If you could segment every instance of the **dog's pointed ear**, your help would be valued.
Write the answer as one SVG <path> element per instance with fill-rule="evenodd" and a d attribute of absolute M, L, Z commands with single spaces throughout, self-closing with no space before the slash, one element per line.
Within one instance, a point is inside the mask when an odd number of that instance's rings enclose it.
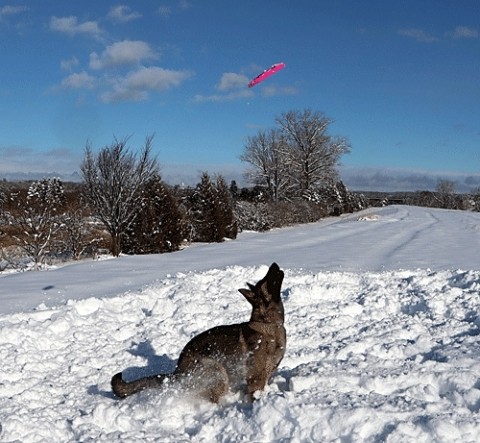
<path fill-rule="evenodd" d="M 240 288 L 242 289 L 238 289 L 238 290 L 247 300 L 251 302 L 254 299 L 255 295 L 255 294 L 252 289 Z M 249 287 L 252 288 L 252 285 L 248 284 Z"/>

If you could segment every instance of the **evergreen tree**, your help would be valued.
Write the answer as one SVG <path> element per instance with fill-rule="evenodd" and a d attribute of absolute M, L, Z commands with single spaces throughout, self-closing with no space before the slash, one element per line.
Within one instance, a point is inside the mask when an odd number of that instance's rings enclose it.
<path fill-rule="evenodd" d="M 145 186 L 142 193 L 143 203 L 137 217 L 125 234 L 123 242 L 125 252 L 132 254 L 141 254 L 171 252 L 179 249 L 186 235 L 186 225 L 177 201 L 167 186 L 163 183 L 158 175 L 150 180 Z"/>
<path fill-rule="evenodd" d="M 217 203 L 218 207 L 217 211 L 218 223 L 221 226 L 223 237 L 233 239 L 237 238 L 238 228 L 235 218 L 233 197 L 227 186 L 225 179 L 220 175 L 216 179 Z"/>
<path fill-rule="evenodd" d="M 237 232 L 233 208 L 233 200 L 223 177 L 219 176 L 214 185 L 208 173 L 204 172 L 199 183 L 191 195 L 188 203 L 189 207 L 188 211 L 192 234 L 192 240 L 204 242 L 219 242 L 223 241 L 225 237 L 232 238 L 236 238 Z"/>

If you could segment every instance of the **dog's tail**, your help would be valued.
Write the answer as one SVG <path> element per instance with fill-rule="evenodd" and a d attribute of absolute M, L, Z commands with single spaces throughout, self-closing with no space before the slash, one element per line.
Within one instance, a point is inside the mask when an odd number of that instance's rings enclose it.
<path fill-rule="evenodd" d="M 163 374 L 146 377 L 130 382 L 125 382 L 122 377 L 122 373 L 117 373 L 112 377 L 111 382 L 111 386 L 113 391 L 115 395 L 121 398 L 124 398 L 131 395 L 146 389 L 155 388 L 159 389 L 162 385 L 165 379 L 172 376 L 172 374 Z"/>

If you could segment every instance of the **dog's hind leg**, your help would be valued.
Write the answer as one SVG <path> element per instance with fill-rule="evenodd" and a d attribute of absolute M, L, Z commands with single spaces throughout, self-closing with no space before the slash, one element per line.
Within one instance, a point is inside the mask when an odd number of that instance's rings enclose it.
<path fill-rule="evenodd" d="M 228 392 L 229 386 L 229 379 L 227 371 L 223 364 L 213 359 L 207 358 L 202 358 L 197 364 L 193 371 L 189 372 L 186 381 L 189 388 L 201 397 L 209 400 L 214 403 L 218 403 L 221 397 L 222 397 Z"/>

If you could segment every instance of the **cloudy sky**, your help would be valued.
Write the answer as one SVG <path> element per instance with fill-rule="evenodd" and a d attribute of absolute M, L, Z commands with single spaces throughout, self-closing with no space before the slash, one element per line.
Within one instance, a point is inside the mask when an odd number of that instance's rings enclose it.
<path fill-rule="evenodd" d="M 63 1 L 0 1 L 0 176 L 15 172 L 55 173 L 68 174 L 78 171 L 86 143 L 97 149 L 110 144 L 114 138 L 128 137 L 132 150 L 140 147 L 148 135 L 155 134 L 154 143 L 164 178 L 176 182 L 196 180 L 203 169 L 238 179 L 247 165 L 239 160 L 247 137 L 274 125 L 275 117 L 286 111 L 309 108 L 324 113 L 334 121 L 329 133 L 349 138 L 353 151 L 342 158 L 342 176 L 350 187 L 389 187 L 395 177 L 395 187 L 420 186 L 422 177 L 431 185 L 436 179 L 454 177 L 461 184 L 477 184 L 480 168 L 480 5 L 478 0 L 363 0 L 211 0 Z M 286 69 L 250 90 L 245 85 L 262 70 L 277 62 L 286 62 Z"/>

